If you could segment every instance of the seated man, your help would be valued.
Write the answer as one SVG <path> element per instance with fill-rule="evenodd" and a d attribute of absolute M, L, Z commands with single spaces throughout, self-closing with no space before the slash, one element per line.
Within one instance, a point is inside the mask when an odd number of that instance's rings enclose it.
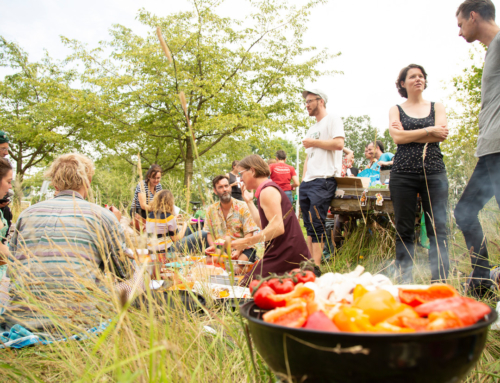
<path fill-rule="evenodd" d="M 223 175 L 219 175 L 212 180 L 214 192 L 218 197 L 220 201 L 208 207 L 204 227 L 204 231 L 208 232 L 207 239 L 209 246 L 206 250 L 206 253 L 215 253 L 214 240 L 229 236 L 233 240 L 251 237 L 259 230 L 252 217 L 246 203 L 238 200 L 231 197 L 231 187 L 229 183 L 229 179 Z M 257 261 L 256 251 L 253 247 L 241 250 L 233 250 L 231 259 L 235 259 L 253 262 Z"/>
<path fill-rule="evenodd" d="M 8 328 L 17 323 L 32 329 L 50 326 L 56 318 L 58 323 L 80 323 L 91 326 L 99 321 L 100 312 L 112 310 L 111 303 L 116 301 L 109 292 L 115 290 L 120 298 L 127 299 L 134 287 L 134 280 L 128 280 L 132 274 L 129 258 L 131 251 L 126 249 L 124 233 L 119 221 L 121 213 L 116 209 L 111 211 L 85 200 L 89 193 L 91 180 L 94 173 L 93 163 L 88 157 L 74 153 L 62 155 L 56 159 L 45 174 L 59 193 L 55 198 L 37 203 L 24 210 L 18 218 L 9 247 L 11 254 L 8 261 L 8 275 L 11 280 L 10 294 L 12 302 L 7 302 L 3 319 Z M 142 274 L 138 273 L 134 277 L 137 281 L 135 290 L 143 290 Z"/>
<path fill-rule="evenodd" d="M 370 142 L 367 146 L 368 150 L 373 152 L 373 157 L 375 160 L 372 165 L 370 169 L 377 170 L 388 170 L 392 168 L 394 154 L 388 152 L 384 153 L 384 145 L 381 141 L 377 140 L 376 143 L 376 147 L 374 151 L 373 150 L 373 142 Z"/>

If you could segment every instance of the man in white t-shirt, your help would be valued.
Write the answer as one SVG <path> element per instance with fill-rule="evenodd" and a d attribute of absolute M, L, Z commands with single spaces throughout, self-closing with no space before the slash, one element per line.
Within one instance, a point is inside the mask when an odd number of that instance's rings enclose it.
<path fill-rule="evenodd" d="M 323 246 L 326 216 L 331 202 L 335 194 L 337 184 L 334 177 L 341 175 L 342 165 L 342 152 L 344 145 L 344 131 L 342 119 L 338 116 L 333 114 L 328 114 L 326 109 L 327 97 L 325 93 L 318 89 L 306 89 L 302 93 L 309 116 L 316 117 L 316 124 L 309 129 L 302 143 L 306 149 L 307 157 L 303 170 L 303 180 L 300 186 L 299 199 L 304 225 L 307 231 L 307 244 L 316 265 L 320 266 Z"/>

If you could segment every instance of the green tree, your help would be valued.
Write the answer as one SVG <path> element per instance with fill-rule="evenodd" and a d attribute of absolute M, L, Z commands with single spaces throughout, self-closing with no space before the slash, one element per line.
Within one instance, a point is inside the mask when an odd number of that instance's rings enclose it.
<path fill-rule="evenodd" d="M 302 109 L 300 92 L 306 82 L 334 72 L 320 70 L 319 66 L 334 56 L 302 43 L 310 10 L 323 0 L 312 0 L 299 9 L 280 0 L 252 1 L 253 11 L 241 20 L 225 18 L 214 13 L 223 1 L 207 0 L 195 0 L 191 11 L 174 14 L 160 18 L 142 9 L 136 17 L 152 31 L 144 38 L 123 26 L 115 25 L 111 31 L 112 40 L 91 51 L 77 41 L 63 40 L 75 50 L 71 59 L 83 62 L 85 67 L 81 83 L 100 98 L 93 111 L 100 122 L 98 134 L 105 147 L 132 162 L 132 155 L 140 151 L 144 167 L 157 161 L 166 171 L 184 165 L 184 184 L 188 185 L 193 177 L 195 157 L 186 120 L 178 98 L 179 91 L 184 91 L 187 99 L 188 116 L 192 124 L 194 140 L 200 156 L 207 156 L 212 152 L 220 152 L 225 140 L 232 139 L 236 142 L 265 137 L 276 131 L 296 131 L 308 125 Z M 154 31 L 160 26 L 173 59 L 172 66 L 164 57 Z"/>
<path fill-rule="evenodd" d="M 16 167 L 17 180 L 21 182 L 28 170 L 44 164 L 52 158 L 55 153 L 79 146 L 80 141 L 80 134 L 87 121 L 87 110 L 84 91 L 74 89 L 70 86 L 76 78 L 76 72 L 69 70 L 65 70 L 63 64 L 54 62 L 47 54 L 40 62 L 29 62 L 27 54 L 16 44 L 8 41 L 0 36 L 0 66 L 11 68 L 15 73 L 6 76 L 0 83 L 0 130 L 6 131 L 11 138 L 9 154 L 15 163 Z"/>
<path fill-rule="evenodd" d="M 389 152 L 395 154 L 397 149 L 397 145 L 394 142 L 389 132 L 389 129 L 386 129 L 383 134 L 383 138 L 382 136 L 380 139 L 384 144 L 385 148 L 385 152 Z"/>
<path fill-rule="evenodd" d="M 481 107 L 481 83 L 485 52 L 486 48 L 483 44 L 470 51 L 470 57 L 471 63 L 469 67 L 463 69 L 463 73 L 453 78 L 452 83 L 454 90 L 452 99 L 458 106 L 457 110 L 448 110 L 448 117 L 450 128 L 450 134 L 447 139 L 440 145 L 444 154 L 449 180 L 451 195 L 457 196 L 461 195 L 472 173 L 477 162 L 477 158 L 474 155 L 477 145 L 477 139 L 479 130 L 478 125 L 479 114 Z"/>
<path fill-rule="evenodd" d="M 343 119 L 345 135 L 345 146 L 354 151 L 354 167 L 359 167 L 362 165 L 366 165 L 367 161 L 365 158 L 364 153 L 365 147 L 368 142 L 372 142 L 381 138 L 377 128 L 371 125 L 370 116 L 364 115 L 362 116 L 349 116 Z"/>

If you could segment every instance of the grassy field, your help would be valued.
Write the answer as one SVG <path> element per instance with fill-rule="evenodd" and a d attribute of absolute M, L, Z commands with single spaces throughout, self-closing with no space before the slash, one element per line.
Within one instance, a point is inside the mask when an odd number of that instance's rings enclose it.
<path fill-rule="evenodd" d="M 84 341 L 63 342 L 17 350 L 0 350 L 0 380 L 7 382 L 186 382 L 273 382 L 277 380 L 254 349 L 250 348 L 244 323 L 238 313 L 227 309 L 210 305 L 198 313 L 185 312 L 178 303 L 122 308 L 117 299 L 101 296 L 109 310 L 102 316 L 113 320 L 112 325 L 100 336 Z M 360 264 L 372 273 L 383 272 L 389 275 L 394 253 L 394 233 L 392 228 L 360 224 L 348 236 L 343 246 L 323 267 L 324 272 L 330 271 L 345 272 Z M 469 376 L 466 382 L 494 382 L 500 380 L 500 336 L 495 332 L 490 332 L 487 346 L 479 363 Z M 450 227 L 449 246 L 452 265 L 450 283 L 458 289 L 471 270 L 468 256 L 462 236 L 456 226 Z M 481 217 L 490 242 L 489 247 L 492 261 L 500 264 L 499 210 L 492 201 Z M 415 271 L 416 282 L 428 283 L 430 278 L 427 262 L 427 251 L 418 247 Z M 76 333 L 86 327 L 76 324 L 60 323 L 61 329 L 68 334 Z"/>

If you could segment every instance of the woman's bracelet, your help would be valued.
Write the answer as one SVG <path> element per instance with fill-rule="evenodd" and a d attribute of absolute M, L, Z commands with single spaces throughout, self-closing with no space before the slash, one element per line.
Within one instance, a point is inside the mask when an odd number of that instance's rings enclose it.
<path fill-rule="evenodd" d="M 428 131 L 426 128 L 422 128 L 426 131 L 427 135 L 428 136 L 429 136 L 429 132 Z"/>

